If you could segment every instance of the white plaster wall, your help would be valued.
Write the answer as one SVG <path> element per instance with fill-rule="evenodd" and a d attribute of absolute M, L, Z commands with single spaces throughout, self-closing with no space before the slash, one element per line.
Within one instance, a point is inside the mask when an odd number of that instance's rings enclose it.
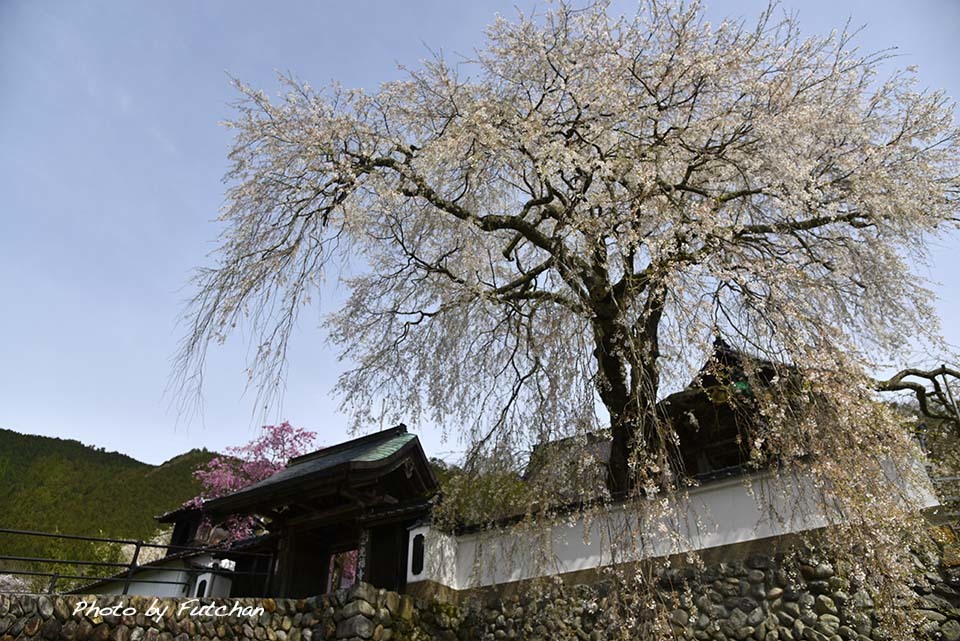
<path fill-rule="evenodd" d="M 188 596 L 196 595 L 200 581 L 207 581 L 204 598 L 215 598 L 229 597 L 232 585 L 232 579 L 227 575 L 212 572 L 208 573 L 194 574 L 188 592 Z"/>
<path fill-rule="evenodd" d="M 458 546 L 457 537 L 446 534 L 427 525 L 413 527 L 409 530 L 408 543 L 407 583 L 428 580 L 435 581 L 443 585 L 452 586 L 458 583 L 457 572 L 458 564 Z M 414 540 L 417 535 L 424 535 L 424 569 L 419 575 L 414 575 L 412 571 L 413 550 Z"/>
<path fill-rule="evenodd" d="M 184 582 L 190 580 L 191 574 L 175 568 L 159 568 L 137 571 L 130 583 L 128 595 L 153 596 L 167 598 L 183 597 L 187 594 L 183 585 L 179 585 L 163 583 L 150 583 L 145 580 L 170 581 Z M 113 595 L 122 595 L 124 584 L 123 580 L 116 580 L 99 586 L 91 592 L 96 594 Z"/>
<path fill-rule="evenodd" d="M 168 561 L 168 566 L 154 566 L 137 568 L 130 583 L 128 595 L 152 596 L 170 598 L 193 595 L 198 578 L 205 575 L 197 571 L 189 572 L 183 570 L 183 561 L 179 559 Z M 217 576 L 211 585 L 208 578 L 207 597 L 228 597 L 232 581 L 228 577 Z M 94 589 L 92 593 L 110 595 L 121 595 L 123 591 L 124 581 L 120 578 L 104 584 Z M 213 563 L 213 558 L 207 554 L 189 559 L 194 565 L 209 566 Z M 165 581 L 186 582 L 188 586 L 168 583 L 153 583 L 148 581 Z"/>
<path fill-rule="evenodd" d="M 579 514 L 542 524 L 455 536 L 446 535 L 424 525 L 410 530 L 410 560 L 414 535 L 425 534 L 425 570 L 415 577 L 408 566 L 408 583 L 430 580 L 457 590 L 564 573 L 727 545 L 820 528 L 838 519 L 825 513 L 814 479 L 759 474 L 716 482 L 692 490 L 686 495 L 599 509 L 588 515 Z M 890 466 L 885 469 L 893 491 L 906 487 L 904 498 L 919 509 L 938 504 L 929 486 L 908 485 Z"/>

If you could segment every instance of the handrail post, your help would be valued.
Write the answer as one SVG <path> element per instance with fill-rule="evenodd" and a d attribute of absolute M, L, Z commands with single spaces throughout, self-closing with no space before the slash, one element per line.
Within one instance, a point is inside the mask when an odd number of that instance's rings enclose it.
<path fill-rule="evenodd" d="M 58 573 L 55 572 L 51 574 L 51 579 L 48 585 L 47 590 L 48 595 L 54 593 L 55 586 L 59 577 Z"/>
<path fill-rule="evenodd" d="M 127 596 L 131 581 L 135 568 L 138 564 L 139 554 L 144 541 L 138 540 L 135 545 L 136 546 L 134 551 L 124 583 L 124 586 L 122 594 Z"/>

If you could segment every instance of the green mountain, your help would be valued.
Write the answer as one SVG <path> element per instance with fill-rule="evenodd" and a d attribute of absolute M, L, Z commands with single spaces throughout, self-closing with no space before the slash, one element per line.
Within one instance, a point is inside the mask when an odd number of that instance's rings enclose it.
<path fill-rule="evenodd" d="M 209 461 L 216 454 L 203 450 L 192 450 L 157 466 L 146 464 L 122 454 L 84 445 L 78 441 L 31 435 L 0 429 L 0 528 L 148 540 L 157 533 L 157 524 L 153 517 L 173 509 L 199 492 L 199 486 L 192 476 L 193 470 Z M 102 556 L 90 545 L 0 533 L 0 555 L 68 558 L 71 554 L 87 559 Z"/>

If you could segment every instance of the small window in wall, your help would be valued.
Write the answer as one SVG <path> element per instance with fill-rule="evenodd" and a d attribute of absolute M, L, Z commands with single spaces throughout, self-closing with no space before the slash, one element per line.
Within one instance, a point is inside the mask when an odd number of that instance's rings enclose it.
<path fill-rule="evenodd" d="M 411 567 L 411 571 L 413 575 L 419 575 L 422 573 L 424 566 L 424 557 L 425 553 L 424 544 L 424 534 L 416 534 L 413 540 Z"/>
<path fill-rule="evenodd" d="M 198 584 L 195 597 L 201 598 L 204 597 L 206 592 L 207 586 L 207 580 L 203 578 Z"/>
<path fill-rule="evenodd" d="M 330 555 L 328 571 L 328 579 L 326 589 L 327 593 L 332 592 L 338 589 L 351 587 L 356 581 L 357 568 L 359 553 L 358 549 L 354 549 L 335 553 Z"/>

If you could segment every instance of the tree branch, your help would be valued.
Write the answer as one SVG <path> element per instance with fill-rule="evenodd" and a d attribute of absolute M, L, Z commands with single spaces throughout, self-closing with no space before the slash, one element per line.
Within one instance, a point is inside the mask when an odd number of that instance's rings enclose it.
<path fill-rule="evenodd" d="M 921 413 L 928 418 L 946 421 L 954 424 L 955 428 L 960 436 L 960 419 L 952 399 L 950 390 L 945 387 L 950 382 L 946 381 L 942 385 L 937 377 L 951 377 L 956 381 L 960 381 L 960 371 L 946 366 L 942 365 L 931 370 L 923 370 L 916 368 L 905 368 L 887 380 L 876 382 L 876 388 L 880 391 L 909 391 L 913 392 L 918 402 Z M 931 385 L 932 389 L 928 389 L 924 384 L 915 381 L 905 380 L 912 377 L 924 379 Z M 940 405 L 946 411 L 935 411 L 930 405 L 931 400 Z"/>

